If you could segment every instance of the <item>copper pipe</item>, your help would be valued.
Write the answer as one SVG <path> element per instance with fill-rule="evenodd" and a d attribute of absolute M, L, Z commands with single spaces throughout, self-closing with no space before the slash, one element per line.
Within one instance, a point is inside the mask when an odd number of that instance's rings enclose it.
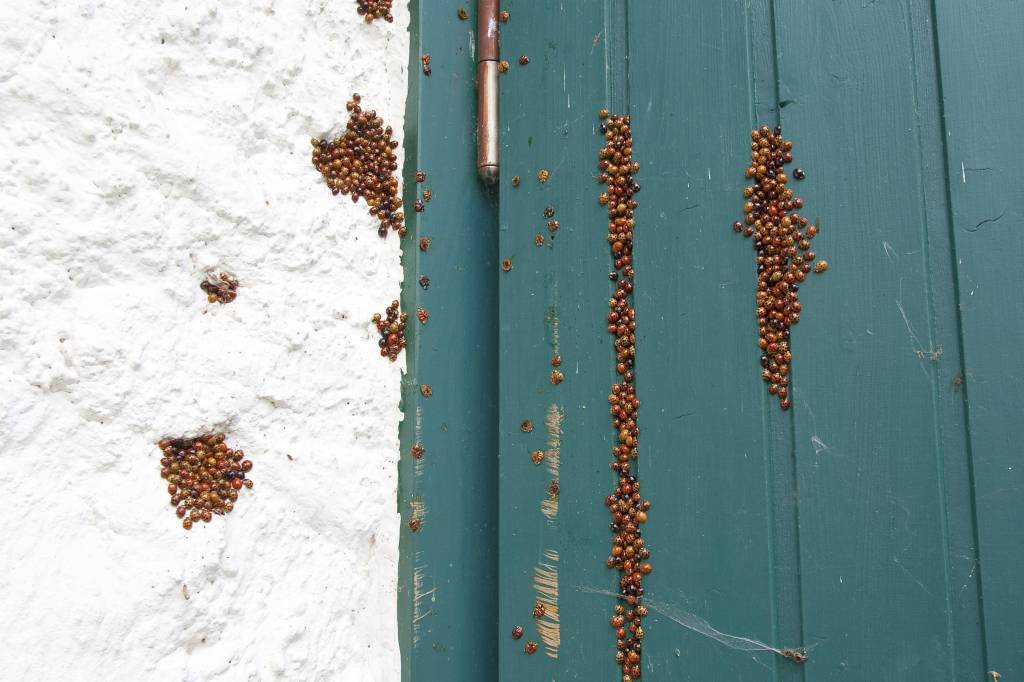
<path fill-rule="evenodd" d="M 498 64 L 499 57 L 498 0 L 478 0 L 477 9 L 477 101 L 478 105 L 477 118 L 477 164 L 479 177 L 490 184 L 496 181 L 499 174 L 499 146 L 498 115 L 499 111 Z"/>

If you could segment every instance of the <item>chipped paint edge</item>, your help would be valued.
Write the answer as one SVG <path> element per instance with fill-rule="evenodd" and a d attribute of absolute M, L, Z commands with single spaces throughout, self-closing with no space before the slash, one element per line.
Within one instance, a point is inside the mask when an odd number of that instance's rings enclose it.
<path fill-rule="evenodd" d="M 544 605 L 544 615 L 536 621 L 538 635 L 545 648 L 545 655 L 553 659 L 558 659 L 560 647 L 559 577 L 559 552 L 554 549 L 547 549 L 542 553 L 545 560 L 535 565 L 533 573 L 533 588 L 537 596 L 537 601 Z"/>

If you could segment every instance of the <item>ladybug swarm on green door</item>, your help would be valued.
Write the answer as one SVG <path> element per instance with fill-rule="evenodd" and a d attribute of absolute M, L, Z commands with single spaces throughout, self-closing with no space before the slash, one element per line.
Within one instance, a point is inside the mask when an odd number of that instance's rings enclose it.
<path fill-rule="evenodd" d="M 618 598 L 610 622 L 616 634 L 616 662 L 622 669 L 622 682 L 632 682 L 641 675 L 641 652 L 644 633 L 641 623 L 648 610 L 642 603 L 644 592 L 642 580 L 652 569 L 640 527 L 647 519 L 650 502 L 641 498 L 639 481 L 631 463 L 638 458 L 638 401 L 635 388 L 636 318 L 633 305 L 634 275 L 632 255 L 636 203 L 634 196 L 641 189 L 633 178 L 640 165 L 632 160 L 633 143 L 629 116 L 609 115 L 605 108 L 598 112 L 606 145 L 599 152 L 598 181 L 608 187 L 599 197 L 599 203 L 608 209 L 608 238 L 615 269 L 609 276 L 616 284 L 614 295 L 608 302 L 607 331 L 614 336 L 615 371 L 622 379 L 613 384 L 608 399 L 612 426 L 615 433 L 611 467 L 618 475 L 618 485 L 604 501 L 611 514 L 613 539 L 607 566 L 620 572 Z"/>
<path fill-rule="evenodd" d="M 811 249 L 811 241 L 818 232 L 818 228 L 797 212 L 803 208 L 803 202 L 788 185 L 789 181 L 783 167 L 793 161 L 793 142 L 783 139 L 780 126 L 771 131 L 766 125 L 751 132 L 751 162 L 744 175 L 754 183 L 743 190 L 745 219 L 732 224 L 734 231 L 753 238 L 757 273 L 756 304 L 763 381 L 768 384 L 769 393 L 776 396 L 783 411 L 790 409 L 791 327 L 799 322 L 802 308 L 797 294 L 809 272 L 816 255 Z M 813 266 L 814 272 L 823 273 L 828 266 L 822 259 Z M 803 171 L 797 168 L 800 177 L 804 177 Z"/>

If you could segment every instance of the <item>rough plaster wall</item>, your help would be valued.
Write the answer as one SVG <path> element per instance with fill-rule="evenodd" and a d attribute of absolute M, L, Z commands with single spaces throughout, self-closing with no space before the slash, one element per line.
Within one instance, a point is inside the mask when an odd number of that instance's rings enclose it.
<path fill-rule="evenodd" d="M 402 135 L 408 42 L 405 2 L 396 2 L 396 23 L 363 25 L 351 0 L 180 0 L 154 3 L 123 0 L 25 0 L 0 2 L 0 460 L 5 522 L 0 537 L 0 680 L 398 680 L 396 607 L 398 528 L 395 499 L 400 368 L 379 357 L 368 318 L 398 296 L 401 273 L 397 239 L 380 240 L 364 205 L 330 195 L 309 162 L 309 137 L 344 125 L 344 101 L 355 90 Z M 186 533 L 169 505 L 154 443 L 161 437 L 220 430 L 253 459 L 255 489 L 243 492 L 234 513 Z M 236 303 L 210 306 L 198 286 L 206 269 L 234 271 L 242 283 Z"/>

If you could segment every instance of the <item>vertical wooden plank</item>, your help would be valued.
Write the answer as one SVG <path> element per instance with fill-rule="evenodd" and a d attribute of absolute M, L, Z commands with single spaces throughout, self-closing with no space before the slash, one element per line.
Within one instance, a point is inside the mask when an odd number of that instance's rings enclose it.
<path fill-rule="evenodd" d="M 443 12 L 414 1 L 409 8 L 413 18 L 404 192 L 409 234 L 403 243 L 403 309 L 409 313 L 409 341 L 404 389 L 399 501 L 403 521 L 400 562 L 400 632 L 404 680 L 485 680 L 497 677 L 497 654 L 493 626 L 497 616 L 497 472 L 496 449 L 497 405 L 497 349 L 496 204 L 477 178 L 475 164 L 475 87 L 474 22 L 458 20 L 454 4 Z M 423 213 L 413 213 L 412 204 L 426 187 L 434 194 Z M 422 75 L 420 54 L 430 53 L 432 76 Z M 421 326 L 414 313 L 421 307 L 429 311 L 429 323 Z M 418 186 L 413 175 L 418 168 L 427 172 L 427 182 Z M 414 534 L 407 525 L 414 515 L 421 520 L 421 530 Z M 425 449 L 421 460 L 413 459 L 410 449 L 418 443 Z M 428 237 L 432 243 L 426 252 L 418 249 L 419 237 Z M 434 394 L 428 398 L 420 394 L 420 384 L 429 384 Z M 429 277 L 429 289 L 417 284 L 422 275 Z"/>
<path fill-rule="evenodd" d="M 962 553 L 970 559 L 970 531 L 956 518 L 969 491 L 963 473 L 962 413 L 952 380 L 960 366 L 955 303 L 946 256 L 948 224 L 933 205 L 936 146 L 937 110 L 928 51 L 921 49 L 919 3 L 823 3 L 799 6 L 776 2 L 779 93 L 783 130 L 795 143 L 796 166 L 804 167 L 809 179 L 794 186 L 806 202 L 805 215 L 823 222 L 814 249 L 832 264 L 827 274 L 810 280 L 800 291 L 805 314 L 793 337 L 794 441 L 798 470 L 803 607 L 808 644 L 817 644 L 805 669 L 814 679 L 933 680 L 979 679 L 977 642 L 961 627 L 977 604 L 953 605 L 961 595 Z"/>
<path fill-rule="evenodd" d="M 1019 640 L 1024 627 L 1024 587 L 1019 577 L 1022 552 L 1019 536 L 1020 519 L 1024 517 L 1024 474 L 1020 454 L 1024 425 L 1020 415 L 1024 397 L 1024 358 L 1019 351 L 1024 315 L 1024 188 L 1019 171 L 1024 145 L 1019 132 L 1024 96 L 1020 65 L 1021 29 L 1024 25 L 1024 5 L 1008 0 L 984 0 L 969 4 L 938 0 L 934 3 L 944 112 L 947 173 L 964 350 L 964 369 L 960 393 L 968 403 L 976 523 L 984 610 L 983 630 L 987 649 L 986 667 L 1011 680 L 1024 675 L 1024 649 Z"/>
<path fill-rule="evenodd" d="M 653 504 L 646 532 L 656 571 L 647 579 L 649 604 L 702 618 L 721 632 L 784 646 L 800 646 L 799 573 L 789 422 L 767 398 L 760 376 L 753 305 L 755 277 L 752 245 L 732 232 L 731 223 L 742 216 L 743 169 L 749 162 L 749 130 L 758 121 L 774 122 L 775 87 L 771 13 L 767 2 L 680 3 L 631 3 L 630 28 L 632 110 L 636 156 L 641 160 L 637 247 L 639 393 L 642 404 L 641 472 Z M 658 679 L 801 679 L 800 667 L 766 652 L 739 651 L 684 627 L 656 609 L 649 623 L 645 645 L 650 673 Z"/>
<path fill-rule="evenodd" d="M 986 673 L 977 543 L 974 528 L 974 502 L 965 395 L 962 391 L 963 357 L 955 263 L 945 169 L 944 134 L 938 61 L 935 42 L 933 8 L 930 0 L 914 0 L 908 4 L 915 71 L 915 101 L 920 157 L 920 195 L 927 228 L 923 235 L 934 314 L 931 321 L 935 338 L 952 344 L 943 354 L 947 359 L 936 367 L 935 414 L 939 475 L 945 479 L 940 495 L 946 534 L 946 609 L 949 668 L 952 679 L 983 679 Z"/>
<path fill-rule="evenodd" d="M 611 538 L 603 499 L 615 481 L 609 468 L 610 438 L 606 399 L 614 372 L 605 319 L 611 287 L 605 213 L 597 202 L 596 163 L 602 140 L 596 132 L 598 111 L 609 93 L 624 105 L 625 46 L 622 2 L 587 0 L 580 2 L 510 3 L 511 21 L 502 27 L 501 51 L 511 70 L 501 77 L 502 175 L 500 182 L 500 259 L 511 259 L 512 270 L 498 273 L 500 281 L 500 526 L 501 530 L 500 611 L 497 627 L 501 680 L 617 680 L 614 633 L 608 625 L 613 598 L 586 592 L 586 588 L 615 589 L 615 578 L 604 564 Z M 565 380 L 557 386 L 551 384 L 552 355 L 560 354 Z M 552 234 L 543 213 L 549 205 L 560 227 Z M 537 621 L 531 614 L 537 598 L 546 603 L 545 616 Z M 526 630 L 522 640 L 513 640 L 509 633 L 517 623 Z M 526 656 L 523 644 L 532 640 L 540 645 L 536 654 Z M 546 460 L 534 466 L 531 451 L 544 450 Z M 559 481 L 557 501 L 548 491 L 553 478 Z M 542 168 L 551 174 L 543 185 L 536 176 Z M 524 433 L 520 423 L 531 419 L 534 430 Z M 510 184 L 513 175 L 522 177 L 518 189 Z M 519 64 L 520 54 L 531 60 L 525 67 Z M 542 247 L 534 244 L 538 233 L 545 239 Z"/>

